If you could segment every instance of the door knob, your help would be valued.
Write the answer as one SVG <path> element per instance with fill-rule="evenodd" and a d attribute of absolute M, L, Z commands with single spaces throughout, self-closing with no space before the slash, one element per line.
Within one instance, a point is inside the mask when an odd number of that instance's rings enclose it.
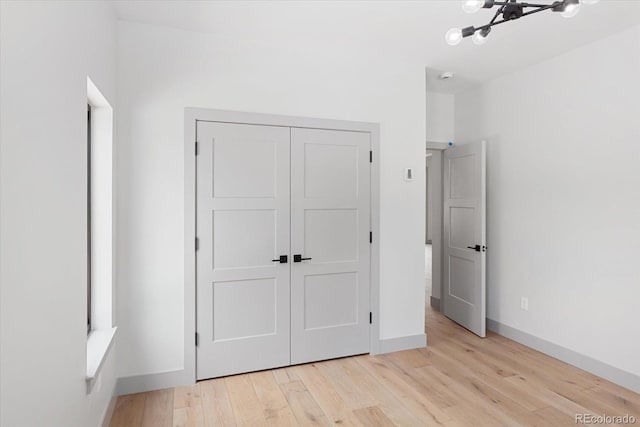
<path fill-rule="evenodd" d="M 286 255 L 280 255 L 278 259 L 271 260 L 273 261 L 271 262 L 287 263 L 288 261 L 288 256 Z"/>
<path fill-rule="evenodd" d="M 303 258 L 301 254 L 294 254 L 294 262 L 297 263 L 306 260 L 310 260 L 313 258 Z"/>
<path fill-rule="evenodd" d="M 475 250 L 477 252 L 486 252 L 486 246 L 482 245 L 483 246 L 475 244 L 477 245 L 473 246 L 467 246 L 467 248 Z"/>

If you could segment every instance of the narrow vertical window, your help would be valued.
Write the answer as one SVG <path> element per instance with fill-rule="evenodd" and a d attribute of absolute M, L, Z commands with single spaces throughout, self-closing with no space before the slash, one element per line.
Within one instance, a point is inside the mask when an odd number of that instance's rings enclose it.
<path fill-rule="evenodd" d="M 89 334 L 92 329 L 92 267 L 92 258 L 91 254 L 92 240 L 92 235 L 91 231 L 92 227 L 91 213 L 92 197 L 91 185 L 92 171 L 91 158 L 92 152 L 91 148 L 92 144 L 91 137 L 91 105 L 87 103 L 87 263 L 86 261 L 87 269 L 87 333 Z"/>
<path fill-rule="evenodd" d="M 86 224 L 78 223 L 79 228 L 86 226 L 86 317 L 87 336 L 86 349 L 87 362 L 86 366 L 87 392 L 91 392 L 99 371 L 110 349 L 117 328 L 113 324 L 113 212 L 113 164 L 112 160 L 113 150 L 113 109 L 107 100 L 91 80 L 87 76 L 87 113 L 86 158 L 82 159 L 86 162 Z"/>

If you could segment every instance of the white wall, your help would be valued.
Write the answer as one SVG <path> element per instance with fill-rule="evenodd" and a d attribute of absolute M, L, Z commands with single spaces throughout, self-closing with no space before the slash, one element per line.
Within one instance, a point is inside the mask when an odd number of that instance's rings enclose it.
<path fill-rule="evenodd" d="M 453 141 L 454 137 L 454 130 L 455 98 L 454 94 L 449 94 L 433 92 L 426 92 L 426 140 L 433 142 L 446 142 Z"/>
<path fill-rule="evenodd" d="M 220 38 L 213 35 L 131 23 L 121 22 L 119 26 L 118 63 L 119 136 L 118 243 L 119 318 L 121 322 L 122 364 L 120 375 L 127 376 L 183 369 L 183 219 L 183 109 L 188 106 L 349 120 L 381 122 L 381 236 L 374 237 L 381 239 L 381 335 L 383 339 L 423 333 L 424 169 L 425 112 L 424 99 L 424 65 L 406 63 L 370 50 L 316 40 L 291 39 L 281 43 Z M 402 180 L 404 167 L 413 167 L 417 177 L 410 184 Z"/>
<path fill-rule="evenodd" d="M 43 426 L 82 427 L 99 425 L 111 398 L 115 382 L 115 363 L 113 355 L 107 359 L 91 395 L 86 394 L 86 119 L 87 74 L 115 107 L 115 66 L 116 22 L 112 6 L 105 2 L 2 2 L 0 7 L 1 177 L 1 207 L 0 388 L 0 422 L 2 426 L 39 427 Z"/>
<path fill-rule="evenodd" d="M 636 27 L 509 75 L 491 81 L 474 90 L 456 96 L 456 142 L 488 139 L 488 317 L 502 323 L 636 375 L 640 375 L 640 340 L 638 336 L 640 288 L 640 175 L 638 167 L 640 156 L 640 48 L 640 27 Z M 529 311 L 520 310 L 520 296 L 529 297 Z"/>

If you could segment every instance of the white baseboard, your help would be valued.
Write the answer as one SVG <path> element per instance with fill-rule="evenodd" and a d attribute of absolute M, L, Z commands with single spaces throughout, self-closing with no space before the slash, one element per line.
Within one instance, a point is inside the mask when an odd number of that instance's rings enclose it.
<path fill-rule="evenodd" d="M 186 370 L 177 370 L 175 371 L 118 378 L 115 393 L 117 396 L 186 385 L 190 385 L 194 383 L 193 379 L 187 378 Z M 388 353 L 392 352 L 425 347 L 427 339 L 426 334 L 421 334 L 382 340 L 380 342 L 380 353 Z"/>
<path fill-rule="evenodd" d="M 430 298 L 430 303 L 431 307 L 435 309 L 436 311 L 440 311 L 440 299 L 432 296 Z"/>
<path fill-rule="evenodd" d="M 190 385 L 194 383 L 193 379 L 186 378 L 186 370 L 177 370 L 175 371 L 165 372 L 161 373 L 132 376 L 118 378 L 116 388 L 116 395 L 122 395 L 144 392 L 186 385 Z"/>
<path fill-rule="evenodd" d="M 531 348 L 610 381 L 640 394 L 640 376 L 633 374 L 592 358 L 543 339 L 487 318 L 487 328 L 496 333 Z"/>
<path fill-rule="evenodd" d="M 420 348 L 425 347 L 427 342 L 427 337 L 425 333 L 420 334 L 407 336 L 388 339 L 384 339 L 380 340 L 380 354 L 387 353 L 398 351 Z"/>

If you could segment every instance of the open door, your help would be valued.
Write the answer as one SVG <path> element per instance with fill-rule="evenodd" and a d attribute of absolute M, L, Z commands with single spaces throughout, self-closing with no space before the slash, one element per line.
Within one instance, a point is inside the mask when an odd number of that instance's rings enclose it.
<path fill-rule="evenodd" d="M 443 293 L 444 315 L 482 337 L 486 337 L 486 177 L 486 142 L 481 142 L 453 147 L 444 151 L 444 278 Z"/>

